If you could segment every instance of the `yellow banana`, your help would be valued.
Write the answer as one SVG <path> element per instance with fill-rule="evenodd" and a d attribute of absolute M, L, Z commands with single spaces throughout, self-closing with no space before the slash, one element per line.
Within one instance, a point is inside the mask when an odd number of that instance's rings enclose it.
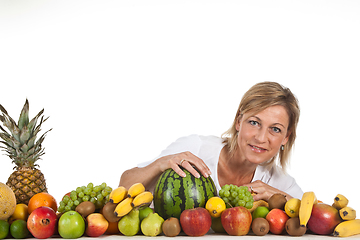
<path fill-rule="evenodd" d="M 345 220 L 354 220 L 356 217 L 356 211 L 352 208 L 348 206 L 346 207 L 345 207 L 339 210 L 339 213 L 342 219 Z"/>
<path fill-rule="evenodd" d="M 353 219 L 355 220 L 344 221 L 339 224 L 335 227 L 333 235 L 335 236 L 342 237 L 348 237 L 353 235 L 360 234 L 360 219 Z"/>
<path fill-rule="evenodd" d="M 125 199 L 127 196 L 127 189 L 125 187 L 121 186 L 117 188 L 112 191 L 109 196 L 109 201 L 112 203 L 118 203 Z"/>
<path fill-rule="evenodd" d="M 311 192 L 305 192 L 302 197 L 299 209 L 299 212 L 300 226 L 305 227 L 310 218 L 312 210 L 314 204 L 317 204 L 317 199 L 315 195 L 315 193 L 310 191 Z"/>
<path fill-rule="evenodd" d="M 141 193 L 145 191 L 145 188 L 143 184 L 141 183 L 136 183 L 132 185 L 128 190 L 128 197 L 133 198 L 135 197 Z"/>
<path fill-rule="evenodd" d="M 137 207 L 141 205 L 150 204 L 153 199 L 153 194 L 151 192 L 147 191 L 145 191 L 136 196 L 133 200 L 131 204 L 133 207 Z"/>
<path fill-rule="evenodd" d="M 124 200 L 119 203 L 116 207 L 114 211 L 115 216 L 118 217 L 122 217 L 128 214 L 133 208 L 131 204 L 133 200 L 133 198 L 125 198 Z"/>
<path fill-rule="evenodd" d="M 349 202 L 347 198 L 344 196 L 340 194 L 336 194 L 338 195 L 334 198 L 334 202 L 332 206 L 339 210 L 347 206 L 348 202 Z"/>

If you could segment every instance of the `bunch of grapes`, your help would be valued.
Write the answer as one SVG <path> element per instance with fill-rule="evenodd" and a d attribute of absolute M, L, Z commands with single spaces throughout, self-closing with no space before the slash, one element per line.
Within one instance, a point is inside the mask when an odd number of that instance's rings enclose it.
<path fill-rule="evenodd" d="M 251 209 L 254 201 L 250 191 L 249 192 L 248 187 L 244 186 L 238 186 L 231 184 L 229 185 L 224 185 L 219 192 L 219 196 L 223 199 L 226 204 L 227 208 L 233 207 L 240 206 L 246 207 L 247 209 Z"/>
<path fill-rule="evenodd" d="M 75 210 L 76 206 L 85 201 L 89 201 L 95 204 L 97 210 L 101 208 L 109 201 L 109 196 L 112 190 L 112 188 L 105 183 L 94 187 L 93 183 L 90 183 L 86 186 L 78 187 L 74 190 L 70 192 L 70 196 L 66 195 L 63 198 L 59 203 L 58 212 L 66 212 L 71 210 Z"/>

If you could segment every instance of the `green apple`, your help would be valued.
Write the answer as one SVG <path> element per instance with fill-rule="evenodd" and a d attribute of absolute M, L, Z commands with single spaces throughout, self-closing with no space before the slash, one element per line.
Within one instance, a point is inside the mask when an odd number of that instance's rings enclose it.
<path fill-rule="evenodd" d="M 148 213 L 152 213 L 154 212 L 152 208 L 148 207 L 143 207 L 139 209 L 139 214 L 140 222 L 150 214 Z"/>
<path fill-rule="evenodd" d="M 68 211 L 63 214 L 60 218 L 58 224 L 58 231 L 60 235 L 62 238 L 71 239 L 78 238 L 82 236 L 84 234 L 85 230 L 85 222 L 83 218 L 78 212 L 74 211 Z"/>

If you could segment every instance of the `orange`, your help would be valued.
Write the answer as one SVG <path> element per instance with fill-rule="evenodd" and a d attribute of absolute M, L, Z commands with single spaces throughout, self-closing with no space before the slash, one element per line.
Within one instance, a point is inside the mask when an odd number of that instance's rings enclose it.
<path fill-rule="evenodd" d="M 52 208 L 56 213 L 57 209 L 57 203 L 55 198 L 51 195 L 49 193 L 41 192 L 42 193 L 38 193 L 31 197 L 28 204 L 28 211 L 30 215 L 32 212 L 33 211 L 39 207 L 45 206 L 48 207 Z"/>
<path fill-rule="evenodd" d="M 120 232 L 118 226 L 118 222 L 109 222 L 109 224 L 108 228 L 106 232 L 106 234 L 110 235 L 117 234 Z"/>

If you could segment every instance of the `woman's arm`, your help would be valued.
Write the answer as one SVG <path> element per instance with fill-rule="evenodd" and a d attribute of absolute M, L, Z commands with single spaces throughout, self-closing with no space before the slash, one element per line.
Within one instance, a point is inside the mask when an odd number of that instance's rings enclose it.
<path fill-rule="evenodd" d="M 147 190 L 153 191 L 157 180 L 164 171 L 171 168 L 181 176 L 185 178 L 185 174 L 179 166 L 181 166 L 188 170 L 190 173 L 196 177 L 200 177 L 200 172 L 204 177 L 208 177 L 211 173 L 210 170 L 204 162 L 203 160 L 194 155 L 190 152 L 183 152 L 181 153 L 175 154 L 162 157 L 156 160 L 150 164 L 144 167 L 140 168 L 136 167 L 125 171 L 121 176 L 119 186 L 123 186 L 128 189 L 131 185 L 135 183 L 140 182 L 144 185 Z M 193 166 L 195 166 L 199 171 L 199 172 L 195 170 Z"/>

